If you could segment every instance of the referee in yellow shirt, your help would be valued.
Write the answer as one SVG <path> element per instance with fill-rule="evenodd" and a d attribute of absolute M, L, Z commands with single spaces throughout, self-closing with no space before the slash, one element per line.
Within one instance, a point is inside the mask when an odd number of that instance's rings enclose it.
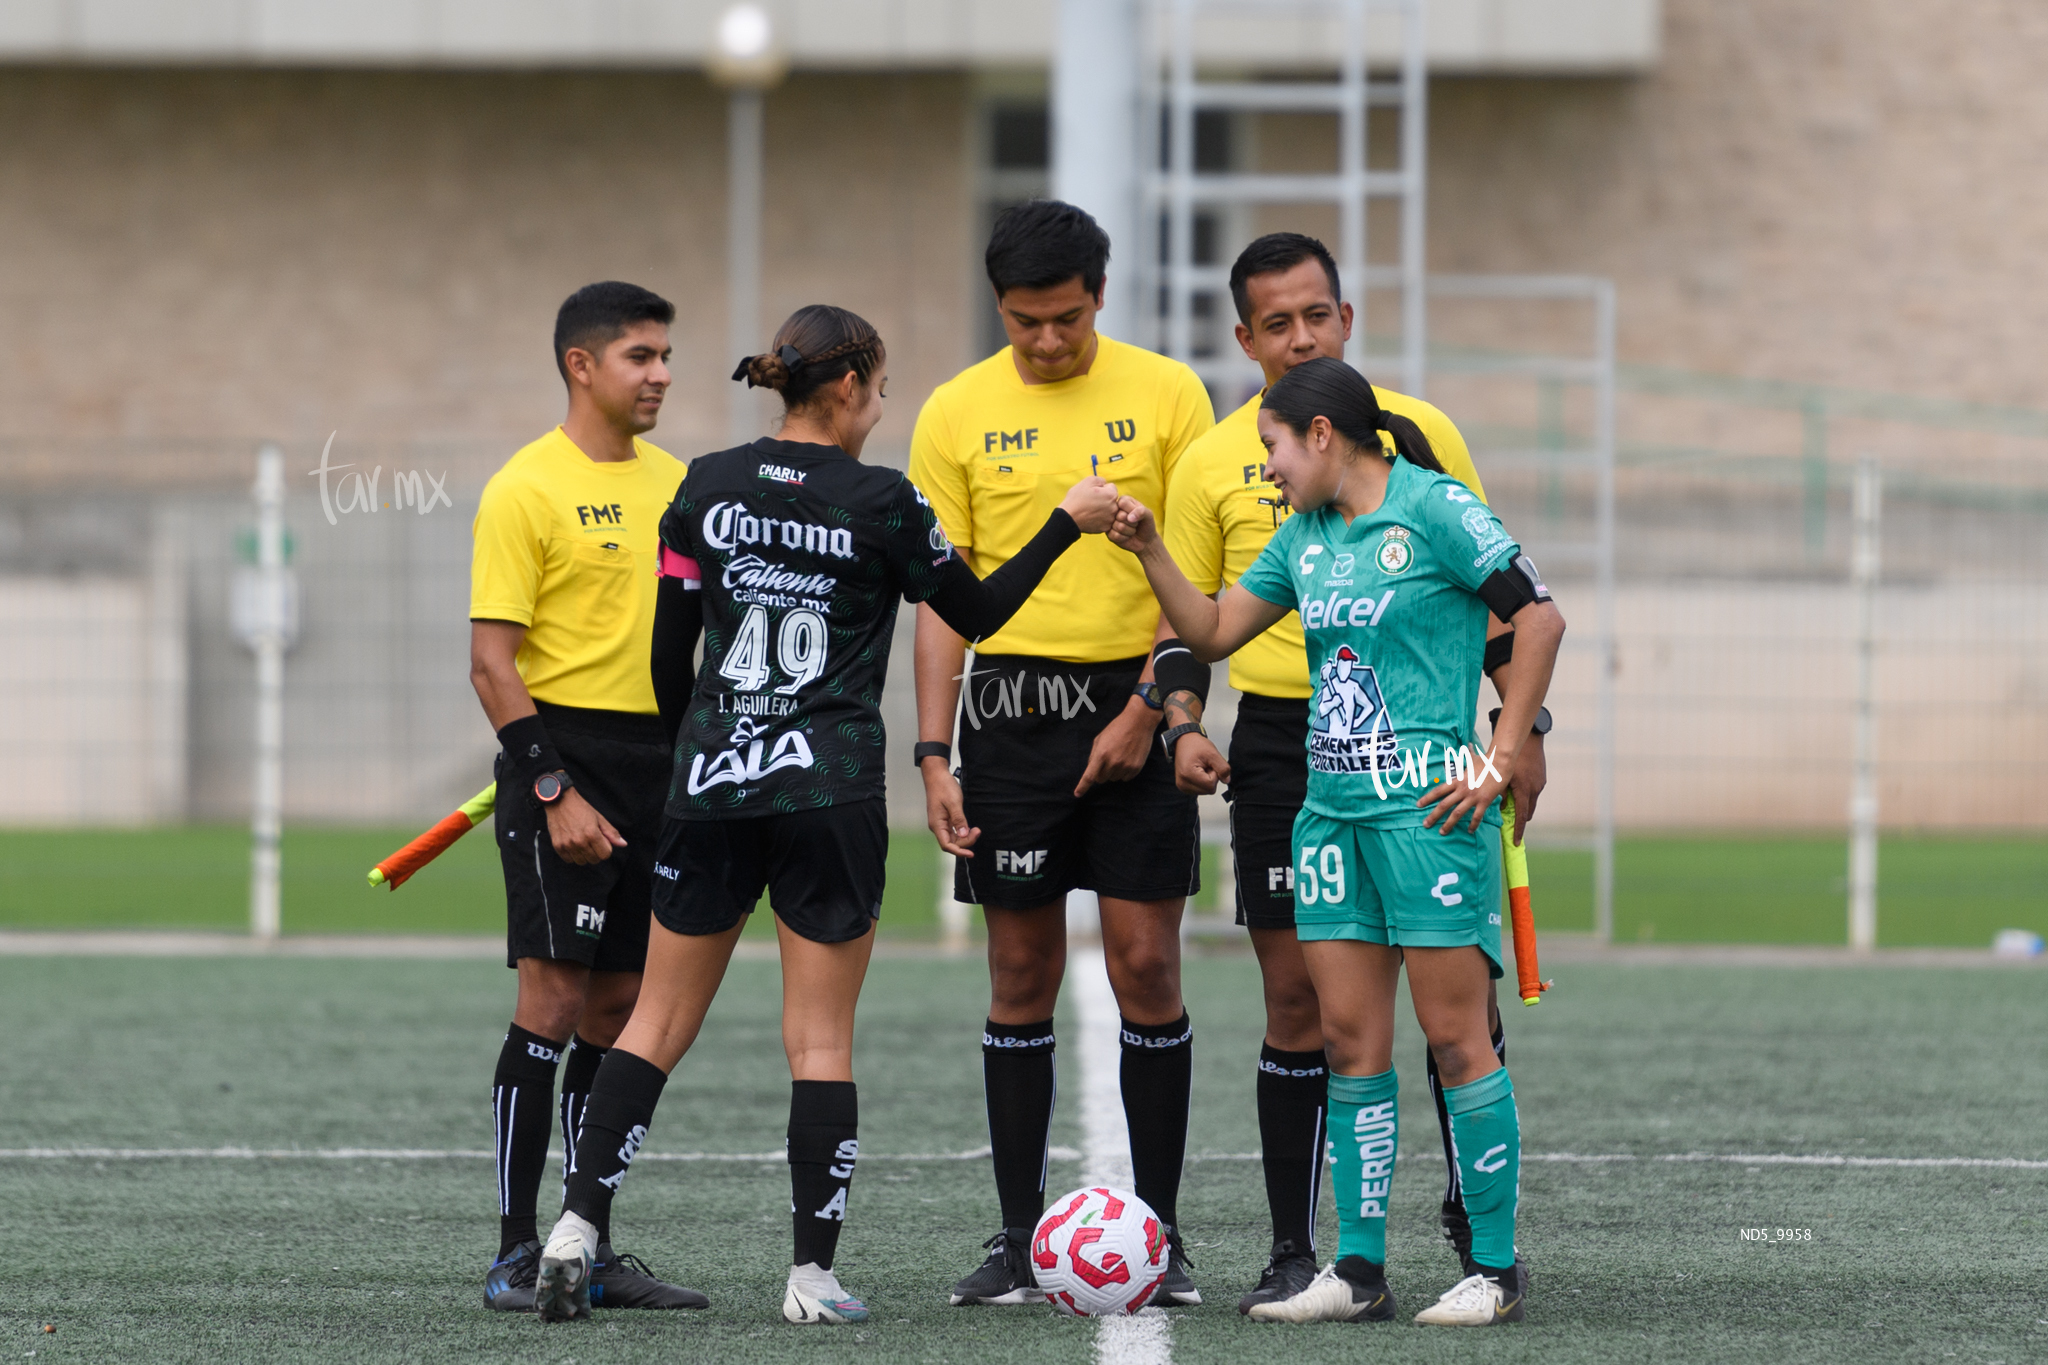
<path fill-rule="evenodd" d="M 484 1283 L 488 1308 L 532 1311 L 539 1250 L 535 1208 L 553 1120 L 555 1072 L 566 1051 L 559 1116 L 571 1161 L 582 1110 L 599 1063 L 632 1013 L 647 949 L 655 854 L 672 766 L 650 676 L 659 524 L 685 473 L 683 463 L 637 437 L 655 425 L 669 382 L 671 303 L 631 283 L 603 282 L 576 291 L 558 310 L 554 354 L 569 394 L 566 421 L 514 455 L 486 485 L 473 528 L 471 681 L 501 744 L 495 824 L 508 897 L 508 964 L 518 970 L 517 1006 L 494 1074 L 493 1107 L 502 1245 Z M 656 1279 L 634 1257 L 613 1254 L 606 1228 L 593 1279 L 592 1301 L 609 1307 L 702 1308 L 704 1297 Z"/>
<path fill-rule="evenodd" d="M 1099 893 L 1105 957 L 1123 1021 L 1121 1079 L 1137 1194 L 1172 1226 L 1186 1142 L 1193 1034 L 1180 996 L 1178 927 L 1186 896 L 1197 887 L 1199 836 L 1194 798 L 1176 790 L 1170 762 L 1154 739 L 1161 713 L 1150 660 L 1162 618 L 1140 566 L 1105 541 L 1089 538 L 1066 553 L 1007 625 L 976 645 L 976 662 L 963 688 L 964 643 L 927 606 L 918 608 L 916 664 L 920 743 L 915 747 L 934 835 L 956 861 L 955 896 L 985 906 L 993 997 L 983 1039 L 986 1102 L 1003 1229 L 988 1241 L 988 1260 L 952 1289 L 953 1305 L 1039 1302 L 1025 1247 L 1041 1212 L 1054 1085 L 1054 1011 L 1066 957 L 1064 898 L 1077 887 Z M 1173 465 L 1214 420 L 1206 389 L 1188 367 L 1096 332 L 1110 243 L 1092 217 L 1067 203 L 1035 200 L 1004 213 L 986 250 L 986 267 L 1010 346 L 938 388 L 922 409 L 913 436 L 909 472 L 976 573 L 985 577 L 1026 545 L 1070 486 L 1094 472 L 1160 514 Z M 1199 1303 L 1175 1230 L 1160 1303 Z M 957 711 L 961 750 L 957 779 L 949 750 Z"/>
<path fill-rule="evenodd" d="M 1211 792 L 1228 780 L 1239 921 L 1249 929 L 1263 978 L 1268 1024 L 1258 1066 L 1256 1095 L 1273 1236 L 1272 1255 L 1259 1285 L 1240 1300 L 1240 1311 L 1297 1294 L 1315 1276 L 1314 1219 L 1324 1152 L 1326 1070 L 1318 1003 L 1295 933 L 1291 832 L 1306 795 L 1305 751 L 1311 683 L 1300 618 L 1293 613 L 1231 658 L 1230 681 L 1241 694 L 1228 764 L 1199 729 L 1177 734 L 1172 750 L 1182 790 Z M 1237 579 L 1253 563 L 1291 509 L 1266 477 L 1256 420 L 1263 394 L 1255 396 L 1190 447 L 1170 482 L 1164 536 L 1171 555 L 1192 583 L 1212 594 Z M 1241 253 L 1230 274 L 1239 343 L 1271 384 L 1297 365 L 1320 356 L 1342 359 L 1354 312 L 1342 299 L 1336 263 L 1320 241 L 1298 233 L 1277 233 L 1258 238 Z M 1382 407 L 1416 422 L 1444 467 L 1483 500 L 1485 495 L 1462 435 L 1441 411 L 1421 400 L 1376 387 Z M 1533 764 L 1516 772 L 1512 786 L 1523 819 L 1533 811 L 1545 778 L 1540 733 L 1529 746 Z M 1446 1233 L 1468 1258 L 1470 1237 L 1452 1163 L 1443 1212 Z M 1493 620 L 1485 666 L 1500 688 L 1513 637 L 1509 628 Z M 1201 698 L 1178 690 L 1167 699 L 1169 734 L 1200 719 Z M 1439 1092 L 1438 1104 L 1447 1156 L 1451 1142 Z M 1494 1046 L 1505 1051 L 1495 1010 Z M 1439 1091 L 1433 1057 L 1428 1068 L 1433 1092 Z"/>

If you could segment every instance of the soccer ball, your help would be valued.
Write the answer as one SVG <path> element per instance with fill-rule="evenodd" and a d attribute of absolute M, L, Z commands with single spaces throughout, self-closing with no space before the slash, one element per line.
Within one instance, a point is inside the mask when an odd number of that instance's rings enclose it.
<path fill-rule="evenodd" d="M 1103 1186 L 1079 1189 L 1055 1201 L 1034 1230 L 1030 1253 L 1038 1285 L 1059 1312 L 1081 1317 L 1111 1317 L 1132 1314 L 1146 1306 L 1165 1275 L 1169 1251 L 1166 1231 L 1152 1209 L 1133 1194 Z"/>

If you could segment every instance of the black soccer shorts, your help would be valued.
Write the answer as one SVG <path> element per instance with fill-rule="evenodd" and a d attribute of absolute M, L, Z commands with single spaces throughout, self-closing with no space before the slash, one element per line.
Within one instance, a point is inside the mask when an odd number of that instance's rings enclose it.
<path fill-rule="evenodd" d="M 1246 694 L 1241 697 L 1228 755 L 1233 775 L 1228 789 L 1233 857 L 1236 869 L 1237 924 L 1258 928 L 1294 928 L 1295 902 L 1292 831 L 1307 790 L 1306 750 L 1308 727 L 1308 701 Z"/>
<path fill-rule="evenodd" d="M 670 931 L 695 937 L 728 931 L 756 906 L 765 888 L 773 912 L 799 936 L 817 943 L 846 942 L 866 934 L 879 917 L 885 881 L 888 832 L 885 801 L 876 799 L 808 810 L 728 819 L 666 819 L 655 864 L 654 916 Z"/>
<path fill-rule="evenodd" d="M 1196 800 L 1174 786 L 1172 764 L 1155 738 L 1140 773 L 1128 781 L 1098 784 L 1080 799 L 1073 796 L 1096 737 L 1126 707 L 1145 661 L 1143 657 L 1103 664 L 1074 664 L 1026 656 L 977 657 L 963 706 L 959 771 L 967 823 L 982 830 L 971 858 L 956 859 L 955 899 L 997 908 L 1030 909 L 1059 900 L 1076 888 L 1119 899 L 1147 901 L 1186 897 L 1199 890 L 1199 832 Z"/>
<path fill-rule="evenodd" d="M 495 828 L 506 885 L 508 912 L 508 966 L 525 957 L 574 962 L 602 971 L 639 972 L 644 968 L 653 885 L 653 868 L 673 761 L 656 716 L 539 704 L 548 733 L 579 794 L 618 830 L 627 843 L 596 864 L 572 865 L 555 852 L 543 809 L 529 787 L 516 791 L 503 779 L 500 755 Z"/>

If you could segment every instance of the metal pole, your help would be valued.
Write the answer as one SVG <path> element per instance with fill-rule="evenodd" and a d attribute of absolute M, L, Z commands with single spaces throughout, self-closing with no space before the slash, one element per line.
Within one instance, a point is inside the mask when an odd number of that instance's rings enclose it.
<path fill-rule="evenodd" d="M 1856 601 L 1856 689 L 1854 751 L 1849 813 L 1850 820 L 1848 934 L 1850 948 L 1863 953 L 1875 948 L 1877 925 L 1877 830 L 1875 669 L 1876 595 L 1880 569 L 1881 469 L 1875 456 L 1865 455 L 1858 461 L 1853 494 L 1854 540 L 1850 573 Z"/>
<path fill-rule="evenodd" d="M 1368 84 L 1366 17 L 1363 0 L 1350 0 L 1342 8 L 1343 46 L 1338 73 L 1342 93 L 1339 117 L 1338 174 L 1342 185 L 1338 216 L 1337 256 L 1341 275 L 1353 282 L 1354 326 L 1344 356 L 1353 366 L 1362 366 L 1367 351 L 1369 304 L 1367 235 L 1369 211 L 1366 186 L 1369 153 L 1367 135 L 1369 89 Z"/>
<path fill-rule="evenodd" d="M 1426 286 L 1427 80 L 1425 20 L 1427 5 L 1413 2 L 1403 9 L 1405 38 L 1402 69 L 1401 137 L 1402 173 L 1406 183 L 1401 203 L 1401 241 L 1403 380 L 1406 391 L 1415 397 L 1425 397 L 1427 302 Z"/>
<path fill-rule="evenodd" d="M 765 351 L 768 338 L 760 334 L 763 199 L 764 97 L 761 88 L 739 85 L 730 91 L 728 103 L 728 351 L 735 358 Z M 729 438 L 734 445 L 746 444 L 761 434 L 763 421 L 753 393 L 746 385 L 735 383 L 729 393 Z"/>
<path fill-rule="evenodd" d="M 1096 325 L 1104 333 L 1121 340 L 1135 335 L 1140 234 L 1137 229 L 1139 168 L 1134 163 L 1139 140 L 1136 126 L 1140 72 L 1138 0 L 1059 0 L 1053 73 L 1052 185 L 1054 196 L 1088 211 L 1110 237 L 1113 252 L 1104 305 Z"/>
<path fill-rule="evenodd" d="M 1616 716 L 1615 679 L 1618 668 L 1615 569 L 1615 292 L 1611 281 L 1601 280 L 1595 285 L 1597 378 L 1595 385 L 1595 451 L 1598 469 L 1596 590 L 1598 619 L 1598 717 L 1596 773 L 1594 857 L 1594 938 L 1603 945 L 1613 941 Z"/>
<path fill-rule="evenodd" d="M 286 622 L 283 505 L 285 495 L 282 452 L 274 444 L 260 450 L 254 493 L 258 511 L 257 560 L 259 579 L 259 623 L 254 642 L 256 661 L 256 759 L 253 784 L 250 906 L 251 932 L 260 939 L 274 940 L 280 932 L 281 816 L 283 747 L 283 674 Z"/>

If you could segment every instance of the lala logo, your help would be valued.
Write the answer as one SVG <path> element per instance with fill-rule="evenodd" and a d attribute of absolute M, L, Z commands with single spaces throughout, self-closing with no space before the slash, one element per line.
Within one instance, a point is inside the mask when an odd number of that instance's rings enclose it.
<path fill-rule="evenodd" d="M 727 748 L 706 764 L 707 755 L 701 752 L 693 755 L 687 786 L 688 794 L 694 796 L 721 784 L 744 785 L 781 769 L 793 767 L 808 769 L 814 765 L 814 756 L 802 732 L 791 730 L 777 738 L 771 752 L 760 735 L 764 732 L 750 717 L 742 716 L 734 725 Z"/>

